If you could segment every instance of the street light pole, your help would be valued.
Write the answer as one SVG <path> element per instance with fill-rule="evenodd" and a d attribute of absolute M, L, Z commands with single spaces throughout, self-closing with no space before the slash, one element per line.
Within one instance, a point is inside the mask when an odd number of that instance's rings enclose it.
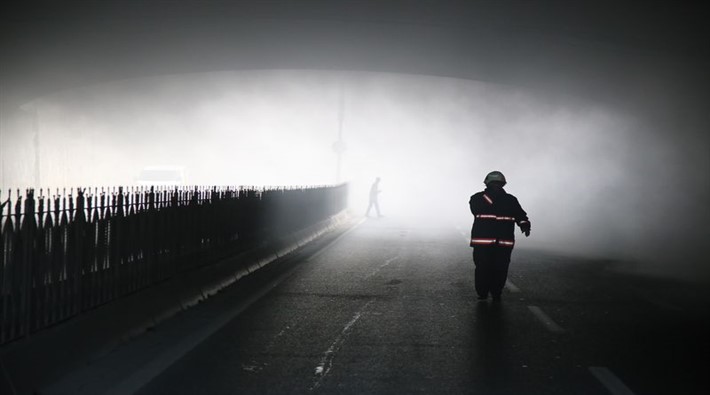
<path fill-rule="evenodd" d="M 344 84 L 341 79 L 340 85 L 339 100 L 338 123 L 338 136 L 337 140 L 333 145 L 333 151 L 337 154 L 336 165 L 336 184 L 339 184 L 341 181 L 341 176 L 342 160 L 343 154 L 345 150 L 345 144 L 343 140 L 344 107 Z"/>

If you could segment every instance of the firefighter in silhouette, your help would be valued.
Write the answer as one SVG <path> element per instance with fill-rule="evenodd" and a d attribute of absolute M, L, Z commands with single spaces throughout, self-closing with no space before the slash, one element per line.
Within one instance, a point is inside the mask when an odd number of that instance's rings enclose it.
<path fill-rule="evenodd" d="M 475 266 L 475 286 L 479 300 L 487 300 L 489 293 L 495 301 L 500 301 L 502 291 L 505 284 L 512 251 L 515 243 L 514 234 L 514 228 L 516 223 L 527 238 L 530 233 L 531 225 L 526 213 L 521 207 L 518 201 L 514 196 L 507 193 L 502 187 L 507 183 L 504 175 L 498 171 L 492 171 L 485 177 L 484 182 L 486 189 L 471 196 L 469 203 L 471 212 L 474 216 L 470 245 L 473 249 L 473 258 Z"/>
<path fill-rule="evenodd" d="M 370 210 L 374 207 L 376 211 L 378 217 L 382 217 L 379 207 L 378 200 L 378 196 L 381 191 L 379 190 L 380 177 L 377 177 L 374 182 L 371 186 L 369 194 L 369 202 L 368 207 L 366 212 L 366 216 L 369 217 Z"/>

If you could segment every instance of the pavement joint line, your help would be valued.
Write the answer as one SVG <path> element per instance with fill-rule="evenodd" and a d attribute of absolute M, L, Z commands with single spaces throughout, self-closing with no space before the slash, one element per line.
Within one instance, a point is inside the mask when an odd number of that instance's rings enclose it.
<path fill-rule="evenodd" d="M 599 380 L 604 387 L 613 395 L 635 395 L 633 391 L 626 386 L 612 371 L 605 367 L 589 367 L 589 370 L 592 375 Z"/>
<path fill-rule="evenodd" d="M 232 310 L 222 314 L 201 330 L 188 336 L 175 346 L 165 351 L 123 380 L 110 390 L 103 394 L 108 395 L 134 394 L 177 361 L 244 311 L 267 294 L 297 270 L 300 266 L 295 266 L 288 271 L 270 282 L 245 301 L 238 304 Z"/>
<path fill-rule="evenodd" d="M 509 291 L 513 293 L 520 293 L 521 291 L 519 287 L 518 287 L 513 283 L 509 280 L 506 280 L 505 287 L 508 288 Z"/>
<path fill-rule="evenodd" d="M 565 330 L 557 324 L 545 313 L 544 313 L 540 307 L 529 305 L 528 308 L 538 320 L 542 322 L 547 329 L 552 332 L 560 334 L 565 332 Z"/>
<path fill-rule="evenodd" d="M 352 327 L 360 318 L 367 308 L 376 299 L 371 299 L 363 305 L 353 316 L 343 328 L 340 333 L 331 344 L 329 348 L 325 352 L 320 362 L 316 367 L 314 371 L 315 377 L 315 381 L 312 387 L 308 388 L 310 392 L 318 388 L 323 380 L 332 368 L 332 362 L 335 355 L 340 349 L 345 341 Z"/>
<path fill-rule="evenodd" d="M 325 246 L 315 253 L 306 259 L 306 261 L 311 261 L 316 258 L 329 249 L 336 243 L 359 226 L 364 222 L 365 222 L 365 218 L 362 218 L 355 224 L 349 229 L 330 242 Z"/>

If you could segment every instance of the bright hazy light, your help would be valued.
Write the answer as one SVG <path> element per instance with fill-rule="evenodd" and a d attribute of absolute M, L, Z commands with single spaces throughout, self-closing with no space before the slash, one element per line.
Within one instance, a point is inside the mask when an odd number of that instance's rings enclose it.
<path fill-rule="evenodd" d="M 336 183 L 336 155 L 332 147 L 339 135 L 339 116 L 343 117 L 342 137 L 346 145 L 340 178 L 351 183 L 351 209 L 364 214 L 369 187 L 375 177 L 381 177 L 381 208 L 385 216 L 407 216 L 469 228 L 471 219 L 467 204 L 470 195 L 482 189 L 485 173 L 500 169 L 509 179 L 508 192 L 517 196 L 532 219 L 534 238 L 520 240 L 520 246 L 547 247 L 641 259 L 675 257 L 682 247 L 658 244 L 667 234 L 656 229 L 660 220 L 679 230 L 686 223 L 666 214 L 682 203 L 684 212 L 700 205 L 697 196 L 678 195 L 671 190 L 681 184 L 676 176 L 704 158 L 704 148 L 670 141 L 671 134 L 658 133 L 640 119 L 573 97 L 550 97 L 504 86 L 459 79 L 399 74 L 279 70 L 211 73 L 123 81 L 58 93 L 26 105 L 26 115 L 2 138 L 13 150 L 4 149 L 2 188 L 33 185 L 36 176 L 35 147 L 39 147 L 39 187 L 134 185 L 145 167 L 162 166 L 184 168 L 185 184 L 214 185 L 316 185 Z"/>

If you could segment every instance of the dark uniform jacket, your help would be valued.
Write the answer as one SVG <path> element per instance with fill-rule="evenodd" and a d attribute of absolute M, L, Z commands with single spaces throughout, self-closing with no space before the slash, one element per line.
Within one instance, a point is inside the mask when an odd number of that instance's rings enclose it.
<path fill-rule="evenodd" d="M 469 202 L 471 212 L 474 216 L 474 221 L 471 232 L 470 247 L 495 245 L 513 248 L 515 242 L 514 233 L 514 227 L 516 223 L 522 228 L 528 226 L 529 220 L 526 213 L 521 207 L 517 199 L 512 195 L 506 193 L 503 189 L 497 190 L 488 188 L 484 191 L 472 195 Z"/>

